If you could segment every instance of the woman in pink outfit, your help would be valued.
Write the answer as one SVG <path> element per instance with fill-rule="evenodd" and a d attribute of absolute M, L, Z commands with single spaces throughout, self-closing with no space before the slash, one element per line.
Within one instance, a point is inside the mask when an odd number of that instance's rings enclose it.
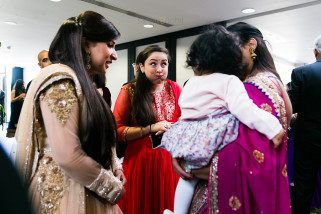
<path fill-rule="evenodd" d="M 231 143 L 215 154 L 209 167 L 198 170 L 191 170 L 194 176 L 208 181 L 199 182 L 194 194 L 190 209 L 190 213 L 285 213 L 291 214 L 291 210 L 289 188 L 287 174 L 287 141 L 285 138 L 283 143 L 276 148 L 267 137 L 241 123 L 238 130 L 238 136 L 235 141 Z M 292 112 L 291 104 L 274 66 L 273 59 L 266 46 L 261 33 L 257 28 L 245 23 L 238 23 L 228 27 L 228 30 L 239 36 L 242 48 L 243 60 L 245 72 L 244 79 L 244 86 L 249 96 L 257 106 L 269 112 L 277 117 L 285 130 L 287 130 L 289 118 Z M 179 166 L 177 161 L 174 159 L 173 164 L 176 169 L 183 178 L 191 178 L 191 175 L 187 173 Z"/>

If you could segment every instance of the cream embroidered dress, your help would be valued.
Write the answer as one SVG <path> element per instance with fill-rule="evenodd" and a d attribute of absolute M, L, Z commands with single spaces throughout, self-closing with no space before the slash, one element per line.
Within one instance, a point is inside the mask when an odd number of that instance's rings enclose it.
<path fill-rule="evenodd" d="M 39 76 L 34 80 L 28 92 L 19 122 L 16 137 L 18 149 L 17 154 L 17 164 L 26 182 L 29 186 L 30 193 L 33 204 L 37 213 L 58 213 L 62 214 L 83 213 L 116 213 L 121 212 L 117 205 L 113 205 L 122 197 L 122 182 L 114 176 L 113 172 L 121 166 L 117 163 L 117 159 L 114 152 L 112 169 L 105 169 L 98 163 L 84 153 L 81 147 L 80 141 L 78 137 L 80 117 L 86 109 L 86 105 L 84 104 L 80 85 L 72 69 L 67 66 L 59 64 L 54 64 L 45 68 Z"/>

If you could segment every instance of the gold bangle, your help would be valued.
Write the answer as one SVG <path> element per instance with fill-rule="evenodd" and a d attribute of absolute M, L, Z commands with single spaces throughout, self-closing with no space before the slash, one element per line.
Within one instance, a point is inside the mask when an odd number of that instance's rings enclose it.
<path fill-rule="evenodd" d="M 124 134 L 123 134 L 125 142 L 127 142 L 127 134 L 130 128 L 131 127 L 126 127 L 124 131 Z"/>

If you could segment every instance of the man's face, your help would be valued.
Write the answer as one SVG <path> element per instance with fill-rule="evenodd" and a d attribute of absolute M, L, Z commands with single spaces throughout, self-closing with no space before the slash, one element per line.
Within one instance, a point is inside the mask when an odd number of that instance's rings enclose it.
<path fill-rule="evenodd" d="M 39 53 L 38 58 L 38 62 L 39 60 L 38 65 L 41 67 L 39 68 L 43 68 L 51 64 L 51 63 L 48 57 L 48 53 L 47 51 L 43 51 Z"/>

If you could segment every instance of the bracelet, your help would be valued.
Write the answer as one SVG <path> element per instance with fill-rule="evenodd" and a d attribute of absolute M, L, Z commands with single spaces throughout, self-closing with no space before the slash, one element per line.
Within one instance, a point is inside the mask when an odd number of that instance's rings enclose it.
<path fill-rule="evenodd" d="M 124 172 L 122 168 L 117 168 L 113 171 L 119 170 L 123 172 Z"/>
<path fill-rule="evenodd" d="M 127 142 L 127 134 L 130 128 L 131 127 L 126 127 L 123 133 L 123 137 L 125 142 Z"/>
<path fill-rule="evenodd" d="M 152 124 L 150 124 L 149 127 L 149 134 L 151 134 L 152 133 L 151 128 Z"/>

